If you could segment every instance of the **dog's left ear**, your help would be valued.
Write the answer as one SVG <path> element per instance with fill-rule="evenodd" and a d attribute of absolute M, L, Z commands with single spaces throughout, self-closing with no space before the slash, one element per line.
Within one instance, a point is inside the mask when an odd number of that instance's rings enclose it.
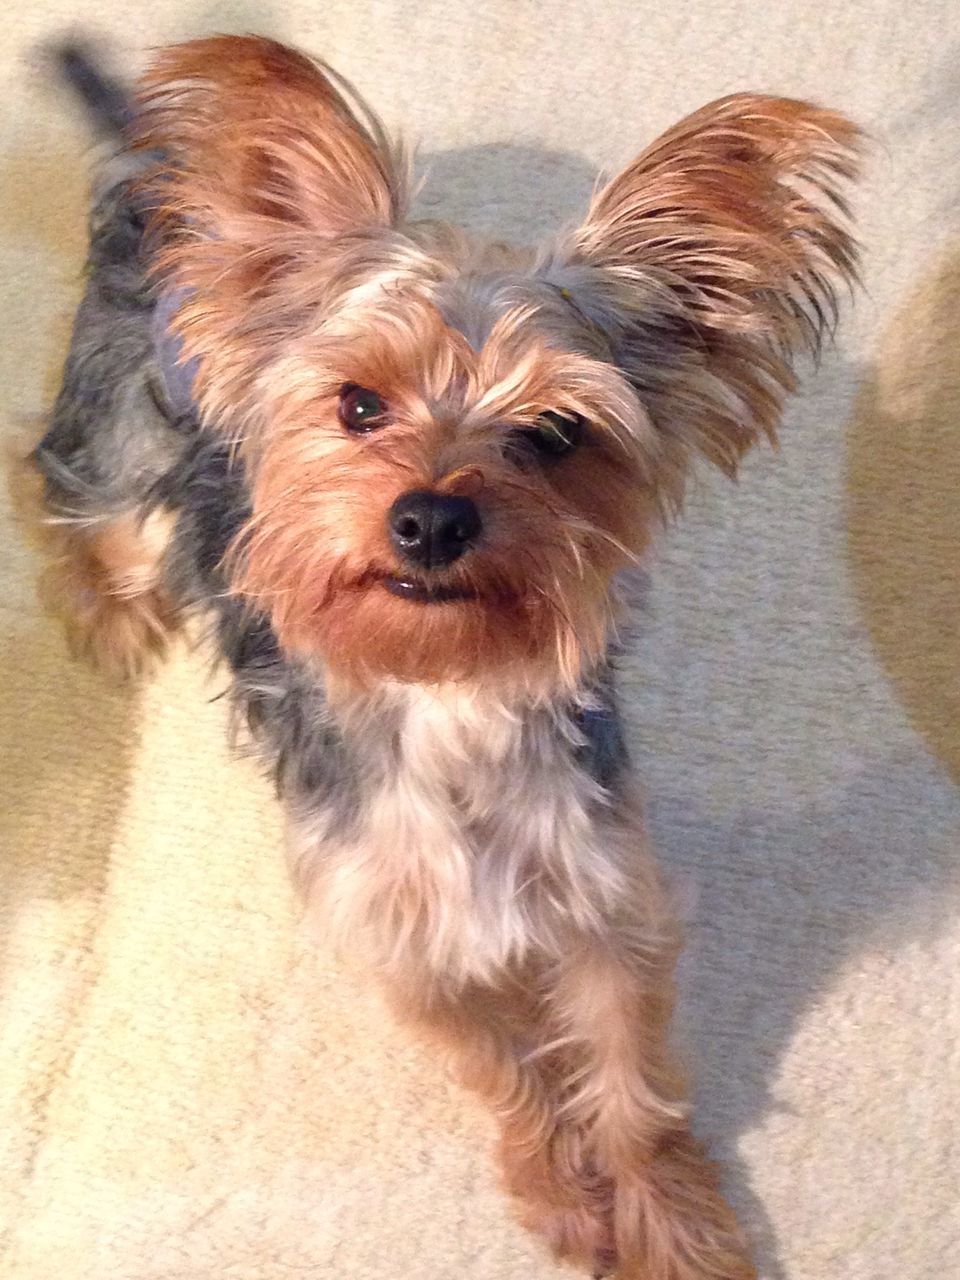
<path fill-rule="evenodd" d="M 603 335 L 612 356 L 632 383 L 659 433 L 679 491 L 688 455 L 695 450 L 732 473 L 742 454 L 760 435 L 773 438 L 786 393 L 794 388 L 793 361 L 802 350 L 815 352 L 836 318 L 838 285 L 855 280 L 856 254 L 842 188 L 857 172 L 858 130 L 841 116 L 798 101 L 745 94 L 724 98 L 698 111 L 666 133 L 594 196 L 586 221 L 539 269 Z"/>
<path fill-rule="evenodd" d="M 221 36 L 193 41 L 161 51 L 141 81 L 136 122 L 137 145 L 158 158 L 148 182 L 156 269 L 176 299 L 173 327 L 189 356 L 199 362 L 201 392 L 210 392 L 210 354 L 215 351 L 218 374 L 250 367 L 249 351 L 242 350 L 243 331 L 282 329 L 285 319 L 269 307 L 292 289 L 289 282 L 301 266 L 320 267 L 339 237 L 392 228 L 405 210 L 407 168 L 402 151 L 391 143 L 379 119 L 332 70 L 292 49 L 260 37 Z"/>

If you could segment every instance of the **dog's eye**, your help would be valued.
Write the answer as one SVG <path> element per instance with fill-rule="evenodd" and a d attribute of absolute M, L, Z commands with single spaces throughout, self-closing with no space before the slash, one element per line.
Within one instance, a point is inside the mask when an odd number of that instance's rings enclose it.
<path fill-rule="evenodd" d="M 578 415 L 565 415 L 555 412 L 546 412 L 539 417 L 535 426 L 524 430 L 521 435 L 542 457 L 557 458 L 566 456 L 573 452 L 582 441 L 584 424 L 583 419 Z"/>
<path fill-rule="evenodd" d="M 387 418 L 387 405 L 377 392 L 348 382 L 340 389 L 339 418 L 349 432 L 360 434 L 374 430 L 386 424 Z"/>

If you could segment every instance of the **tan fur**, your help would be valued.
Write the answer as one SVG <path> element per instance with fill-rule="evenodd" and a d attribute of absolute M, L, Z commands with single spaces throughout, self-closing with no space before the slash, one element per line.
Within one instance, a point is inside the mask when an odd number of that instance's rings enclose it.
<path fill-rule="evenodd" d="M 180 619 L 162 583 L 162 560 L 172 532 L 172 514 L 158 509 L 144 519 L 132 511 L 109 517 L 79 521 L 48 507 L 41 497 L 39 477 L 33 468 L 22 461 L 13 473 L 17 508 L 26 528 L 43 550 L 46 563 L 38 585 L 42 604 L 63 620 L 71 651 L 115 679 L 126 680 L 140 675 L 166 653 L 170 637 L 180 625 Z"/>
<path fill-rule="evenodd" d="M 137 677 L 166 652 L 170 637 L 179 622 L 160 581 L 159 565 L 167 534 L 162 517 L 151 517 L 141 526 L 136 515 L 126 514 L 93 529 L 61 535 L 62 557 L 47 570 L 48 576 L 42 587 L 43 599 L 56 602 L 66 615 L 68 636 L 74 653 L 91 660 L 106 673 L 122 679 Z"/>
<path fill-rule="evenodd" d="M 217 37 L 162 52 L 142 85 L 141 147 L 163 157 L 152 179 L 157 284 L 178 298 L 173 328 L 198 370 L 193 389 L 205 424 L 229 439 L 243 461 L 252 510 L 224 561 L 229 591 L 263 612 L 297 671 L 320 671 L 338 742 L 357 775 L 345 802 L 308 790 L 289 804 L 291 869 L 319 922 L 381 976 L 399 1013 L 451 1054 L 463 1083 L 486 1098 L 500 1122 L 502 1177 L 520 1215 L 560 1256 L 624 1280 L 749 1280 L 756 1272 L 712 1166 L 688 1131 L 684 1084 L 668 1044 L 677 938 L 675 915 L 646 842 L 640 805 L 628 780 L 609 786 L 583 763 L 580 713 L 590 708 L 618 622 L 617 575 L 644 552 L 661 515 L 678 507 L 694 456 L 732 472 L 750 444 L 774 436 L 797 356 L 814 350 L 835 317 L 838 288 L 856 274 L 841 185 L 854 174 L 856 130 L 839 116 L 804 103 L 748 94 L 720 100 L 678 124 L 597 192 L 582 227 L 536 255 L 477 245 L 451 228 L 406 222 L 406 164 L 374 115 L 328 68 L 265 39 Z M 159 577 L 166 527 L 125 515 L 66 531 L 66 592 L 88 644 L 126 668 L 162 643 L 172 622 Z M 470 597 L 425 604 L 387 590 L 401 566 L 385 515 L 410 490 L 472 499 L 483 512 L 482 539 L 431 578 Z M 518 463 L 516 449 L 545 413 L 580 417 L 587 435 L 571 455 Z M 351 434 L 339 414 L 350 384 L 374 391 L 387 407 L 384 430 Z"/>

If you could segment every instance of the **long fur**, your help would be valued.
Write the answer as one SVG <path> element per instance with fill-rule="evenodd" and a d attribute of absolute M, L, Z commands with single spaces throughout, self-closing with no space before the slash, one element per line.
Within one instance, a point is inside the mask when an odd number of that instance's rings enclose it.
<path fill-rule="evenodd" d="M 405 159 L 369 108 L 326 66 L 262 38 L 217 37 L 162 51 L 144 79 L 120 155 L 97 190 L 88 289 L 52 425 L 34 455 L 74 573 L 102 604 L 78 618 L 93 639 L 151 608 L 161 633 L 192 611 L 207 619 L 232 678 L 235 705 L 276 779 L 287 809 L 292 876 L 335 942 L 365 955 L 401 1015 L 452 1056 L 465 1084 L 485 1096 L 498 1118 L 503 1179 L 522 1219 L 561 1256 L 625 1280 L 749 1280 L 754 1268 L 712 1166 L 688 1131 L 684 1084 L 668 1042 L 678 928 L 650 850 L 620 731 L 611 659 L 623 610 L 617 577 L 641 556 L 660 517 L 678 505 L 692 460 L 702 455 L 729 472 L 756 439 L 774 436 L 797 356 L 817 349 L 855 264 L 842 188 L 855 172 L 856 130 L 839 116 L 805 104 L 750 94 L 726 98 L 687 118 L 598 191 L 580 229 L 534 253 L 477 243 L 455 229 L 407 220 Z M 398 554 L 386 517 L 400 495 L 425 491 L 472 501 L 483 524 L 479 542 L 429 579 L 459 597 L 435 603 L 397 595 Z M 340 416 L 343 388 L 372 388 L 388 408 L 379 430 L 351 435 Z M 561 457 L 534 449 L 546 413 L 582 423 L 582 439 Z M 171 358 L 192 396 L 185 413 L 172 402 Z M 143 638 L 143 654 L 160 649 L 156 632 Z"/>

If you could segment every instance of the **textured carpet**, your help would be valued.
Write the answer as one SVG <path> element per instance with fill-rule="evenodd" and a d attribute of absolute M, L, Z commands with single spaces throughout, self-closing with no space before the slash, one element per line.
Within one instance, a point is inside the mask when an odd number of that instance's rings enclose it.
<path fill-rule="evenodd" d="M 859 202 L 867 290 L 844 318 L 837 347 L 791 409 L 780 453 L 756 456 L 737 487 L 705 475 L 683 523 L 662 540 L 638 650 L 628 669 L 632 745 L 649 790 L 655 839 L 692 905 L 680 1028 L 698 1079 L 699 1128 L 728 1163 L 728 1187 L 755 1241 L 767 1280 L 940 1280 L 958 1275 L 960 1036 L 960 373 L 960 39 L 952 0 L 780 4 L 411 0 L 123 5 L 106 0 L 40 0 L 10 10 L 0 31 L 4 110 L 0 221 L 3 429 L 12 441 L 51 400 L 83 254 L 85 131 L 29 60 L 42 40 L 74 23 L 107 32 L 123 61 L 147 45 L 212 30 L 266 30 L 325 54 L 420 142 L 435 181 L 423 205 L 525 236 L 574 215 L 598 167 L 618 165 L 683 112 L 740 87 L 808 96 L 849 111 L 877 140 Z M 0 543 L 0 1273 L 11 1280 L 283 1280 L 310 1275 L 386 1280 L 526 1280 L 561 1275 L 508 1219 L 490 1173 L 488 1120 L 387 1019 L 369 986 L 305 939 L 282 871 L 278 815 L 267 785 L 224 747 L 220 681 L 183 652 L 146 688 L 120 693 L 73 664 L 32 597 L 33 561 L 9 517 Z"/>

